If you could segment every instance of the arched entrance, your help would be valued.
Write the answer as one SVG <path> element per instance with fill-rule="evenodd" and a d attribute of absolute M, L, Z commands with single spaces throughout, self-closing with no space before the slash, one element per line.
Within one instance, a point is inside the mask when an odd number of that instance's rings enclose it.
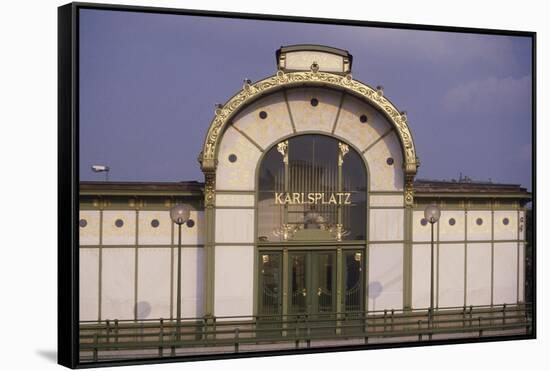
<path fill-rule="evenodd" d="M 291 137 L 279 142 L 266 152 L 259 164 L 257 191 L 257 230 L 258 266 L 257 305 L 259 315 L 299 315 L 335 317 L 337 313 L 361 312 L 364 308 L 367 219 L 368 212 L 367 203 L 368 179 L 366 166 L 360 154 L 349 144 L 332 136 L 316 134 L 305 134 Z"/>

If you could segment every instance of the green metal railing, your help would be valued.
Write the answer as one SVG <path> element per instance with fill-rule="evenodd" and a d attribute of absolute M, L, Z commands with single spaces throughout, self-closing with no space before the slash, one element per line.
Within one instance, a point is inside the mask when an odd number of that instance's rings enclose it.
<path fill-rule="evenodd" d="M 80 326 L 80 348 L 82 360 L 96 361 L 101 360 L 100 353 L 108 351 L 158 349 L 158 356 L 175 355 L 178 348 L 194 348 L 199 354 L 207 349 L 222 347 L 226 352 L 229 347 L 234 352 L 239 352 L 244 345 L 265 344 L 291 344 L 296 348 L 311 346 L 312 341 L 334 341 L 336 345 L 339 340 L 359 339 L 366 343 L 373 338 L 404 338 L 422 340 L 430 340 L 434 336 L 457 334 L 482 337 L 512 330 L 516 333 L 530 333 L 532 324 L 532 305 L 527 304 L 438 308 L 432 312 L 428 309 L 420 309 L 400 311 L 390 310 L 358 312 L 310 314 L 251 316 L 236 316 L 201 318 L 183 318 L 179 327 L 176 320 L 155 319 L 135 321 L 129 320 L 81 321 Z"/>

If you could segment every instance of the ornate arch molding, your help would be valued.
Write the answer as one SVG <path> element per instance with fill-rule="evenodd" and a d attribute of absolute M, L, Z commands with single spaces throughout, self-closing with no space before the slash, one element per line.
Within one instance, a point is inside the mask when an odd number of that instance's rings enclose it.
<path fill-rule="evenodd" d="M 214 189 L 215 173 L 217 165 L 217 152 L 222 135 L 231 120 L 242 108 L 264 95 L 269 94 L 281 89 L 302 86 L 330 87 L 350 93 L 364 100 L 384 114 L 395 128 L 401 143 L 403 151 L 403 162 L 405 177 L 405 203 L 410 206 L 413 202 L 413 192 L 412 183 L 419 164 L 412 136 L 407 121 L 406 114 L 398 110 L 388 99 L 384 97 L 382 92 L 374 89 L 352 78 L 351 73 L 345 76 L 318 71 L 318 66 L 313 64 L 310 71 L 291 72 L 286 73 L 279 69 L 275 75 L 252 84 L 246 80 L 242 90 L 235 94 L 225 105 L 216 107 L 215 116 L 210 125 L 199 159 L 201 168 L 205 175 L 205 196 L 206 206 L 214 204 Z"/>

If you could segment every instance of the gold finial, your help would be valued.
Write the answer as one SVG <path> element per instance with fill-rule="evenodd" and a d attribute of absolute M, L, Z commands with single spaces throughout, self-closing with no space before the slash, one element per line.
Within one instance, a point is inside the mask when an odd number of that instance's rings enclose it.
<path fill-rule="evenodd" d="M 310 68 L 313 73 L 317 73 L 319 69 L 319 66 L 317 62 L 315 61 L 311 64 Z"/>

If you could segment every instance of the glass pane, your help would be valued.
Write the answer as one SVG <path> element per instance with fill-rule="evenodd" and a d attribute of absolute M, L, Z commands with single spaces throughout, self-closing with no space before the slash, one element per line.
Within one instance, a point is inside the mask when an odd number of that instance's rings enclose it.
<path fill-rule="evenodd" d="M 362 310 L 363 296 L 363 274 L 362 269 L 363 254 L 359 251 L 345 251 L 344 256 L 345 268 L 344 266 L 345 304 L 344 311 L 358 311 Z"/>
<path fill-rule="evenodd" d="M 317 253 L 317 283 L 316 292 L 318 303 L 318 313 L 327 312 L 334 312 L 333 302 L 334 304 L 334 278 L 335 280 L 334 254 L 330 253 Z"/>
<path fill-rule="evenodd" d="M 260 253 L 260 294 L 261 292 L 260 311 L 261 314 L 281 314 L 281 273 L 282 269 L 281 264 L 281 257 L 279 253 Z"/>
<path fill-rule="evenodd" d="M 290 313 L 301 313 L 306 312 L 307 296 L 308 295 L 306 277 L 306 254 L 292 254 L 290 257 L 290 275 L 291 273 L 290 282 Z"/>
<path fill-rule="evenodd" d="M 283 163 L 284 157 L 275 146 L 268 151 L 261 164 L 259 174 L 258 216 L 258 237 L 260 242 L 295 240 L 337 240 L 338 224 L 342 224 L 342 240 L 364 240 L 366 225 L 366 198 L 367 182 L 365 166 L 360 155 L 348 146 L 349 151 L 341 153 L 340 142 L 336 139 L 328 136 L 316 135 L 300 135 L 288 139 L 288 166 Z M 343 160 L 341 170 L 338 164 L 340 159 Z"/>

